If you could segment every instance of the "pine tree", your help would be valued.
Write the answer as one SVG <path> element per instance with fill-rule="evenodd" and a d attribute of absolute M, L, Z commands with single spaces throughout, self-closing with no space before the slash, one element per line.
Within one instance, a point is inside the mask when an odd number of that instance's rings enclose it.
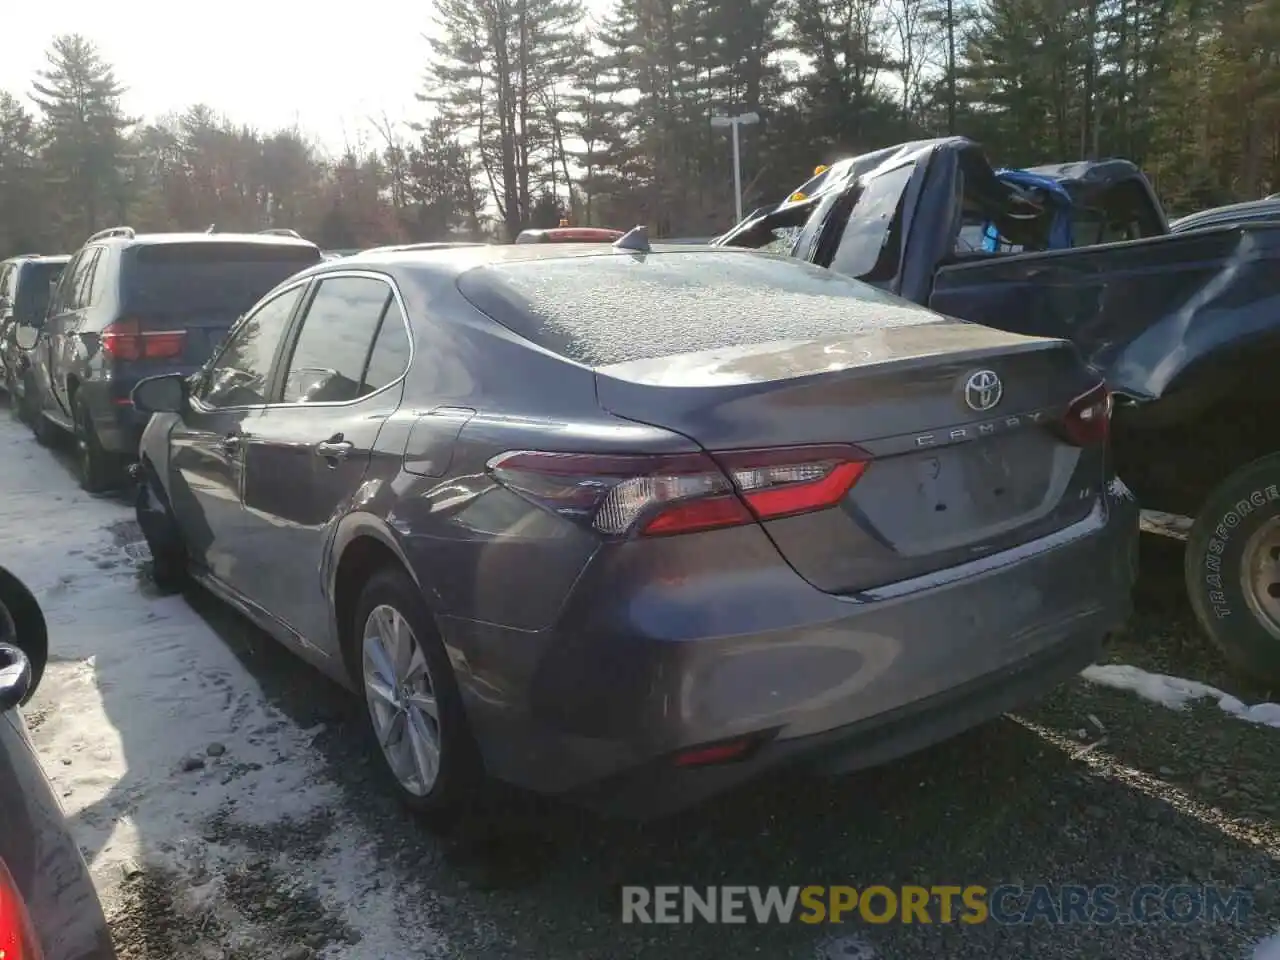
<path fill-rule="evenodd" d="M 42 111 L 44 144 L 43 159 L 51 185 L 60 204 L 62 240 L 67 248 L 73 248 L 109 218 L 119 216 L 123 202 L 123 176 L 125 136 L 133 121 L 124 115 L 119 101 L 124 89 L 116 80 L 113 68 L 102 60 L 94 44 L 78 34 L 56 36 L 47 55 L 49 67 L 41 71 L 33 85 L 32 99 Z"/>
<path fill-rule="evenodd" d="M 432 53 L 426 88 L 419 98 L 435 107 L 450 133 L 475 144 L 480 165 L 510 240 L 529 222 L 539 183 L 553 179 L 552 168 L 556 159 L 555 136 L 549 111 L 555 109 L 554 88 L 570 76 L 583 52 L 578 26 L 583 17 L 580 0 L 441 0 L 436 15 L 439 36 L 431 39 Z"/>
<path fill-rule="evenodd" d="M 51 238 L 46 235 L 46 197 L 41 177 L 37 132 L 33 118 L 13 95 L 0 91 L 0 259 L 20 252 L 34 252 L 47 249 Z"/>

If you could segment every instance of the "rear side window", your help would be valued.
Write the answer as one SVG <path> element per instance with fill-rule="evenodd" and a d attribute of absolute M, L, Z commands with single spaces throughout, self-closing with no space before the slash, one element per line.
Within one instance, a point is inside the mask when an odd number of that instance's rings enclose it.
<path fill-rule="evenodd" d="M 6 302 L 5 312 L 14 304 L 14 281 L 16 274 L 16 270 L 13 264 L 0 264 L 0 299 Z"/>
<path fill-rule="evenodd" d="M 394 382 L 404 374 L 409 365 L 411 350 L 409 335 L 398 302 L 393 298 L 389 303 L 372 350 L 363 380 L 362 394 L 371 393 Z"/>
<path fill-rule="evenodd" d="M 186 317 L 225 321 L 228 325 L 269 291 L 300 270 L 322 260 L 318 248 L 293 244 L 203 241 L 205 242 L 140 244 L 129 249 L 123 279 L 124 311 L 145 316 Z"/>
<path fill-rule="evenodd" d="M 105 267 L 102 248 L 95 248 L 87 252 L 86 257 L 82 262 L 83 266 L 77 269 L 77 280 L 74 292 L 73 309 L 81 309 L 91 306 L 100 297 L 105 281 Z"/>
<path fill-rule="evenodd" d="M 488 265 L 464 273 L 457 284 L 465 297 L 487 315 L 538 346 L 585 365 L 594 366 L 775 341 L 845 335 L 874 329 L 932 322 L 934 314 L 866 284 L 798 260 L 748 252 L 662 252 L 643 256 L 610 255 L 519 261 Z"/>
<path fill-rule="evenodd" d="M 858 196 L 856 203 L 844 225 L 843 234 L 830 265 L 831 269 L 849 276 L 877 282 L 891 279 L 898 271 L 901 242 L 901 211 L 906 188 L 917 167 L 913 162 L 898 169 L 872 179 Z"/>
<path fill-rule="evenodd" d="M 61 277 L 53 297 L 52 312 L 60 314 L 77 308 L 77 293 L 86 276 L 95 251 L 91 249 L 85 249 L 74 257 Z"/>
<path fill-rule="evenodd" d="M 282 403 L 348 402 L 370 392 L 364 383 L 366 368 L 378 329 L 389 304 L 393 302 L 390 286 L 383 281 L 367 277 L 335 277 L 321 282 L 304 316 L 286 373 Z"/>

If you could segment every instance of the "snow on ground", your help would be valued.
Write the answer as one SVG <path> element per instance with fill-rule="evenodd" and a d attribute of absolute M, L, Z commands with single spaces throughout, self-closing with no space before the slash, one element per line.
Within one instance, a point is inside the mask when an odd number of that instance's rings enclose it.
<path fill-rule="evenodd" d="M 440 955 L 445 945 L 426 919 L 432 912 L 430 894 L 376 859 L 370 837 L 345 813 L 336 787 L 327 779 L 311 741 L 318 731 L 300 729 L 265 702 L 262 692 L 231 651 L 180 597 L 148 597 L 136 573 L 144 553 L 130 507 L 84 494 L 50 452 L 38 447 L 26 429 L 0 414 L 0 538 L 3 564 L 24 580 L 40 600 L 49 624 L 52 657 L 38 694 L 26 712 L 35 742 L 95 877 L 110 919 L 137 912 L 139 889 L 157 890 L 180 922 L 176 956 L 221 956 L 221 946 L 248 956 L 337 956 L 383 960 Z"/>
<path fill-rule="evenodd" d="M 1147 672 L 1134 666 L 1118 664 L 1088 666 L 1081 675 L 1085 680 L 1098 684 L 1134 692 L 1144 698 L 1176 710 L 1184 709 L 1189 702 L 1204 699 L 1214 699 L 1224 712 L 1248 722 L 1280 729 L 1280 704 L 1273 703 L 1245 704 L 1237 698 L 1202 682 Z"/>
<path fill-rule="evenodd" d="M 1280 960 L 1280 932 L 1275 935 L 1257 944 L 1254 949 L 1252 960 Z"/>

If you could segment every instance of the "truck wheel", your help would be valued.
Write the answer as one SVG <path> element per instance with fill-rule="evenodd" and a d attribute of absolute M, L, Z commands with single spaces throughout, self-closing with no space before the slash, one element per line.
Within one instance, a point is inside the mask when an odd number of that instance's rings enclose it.
<path fill-rule="evenodd" d="M 1184 574 L 1190 601 L 1200 623 L 1229 661 L 1250 677 L 1265 682 L 1280 682 L 1280 454 L 1272 454 L 1241 468 L 1215 488 L 1201 508 L 1190 533 L 1185 558 Z"/>

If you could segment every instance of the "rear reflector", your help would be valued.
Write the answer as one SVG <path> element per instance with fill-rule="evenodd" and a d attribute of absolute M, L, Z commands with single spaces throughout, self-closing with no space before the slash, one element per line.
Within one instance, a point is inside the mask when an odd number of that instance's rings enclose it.
<path fill-rule="evenodd" d="M 1114 399 L 1103 382 L 1075 399 L 1069 406 L 1063 421 L 1063 428 L 1069 441 L 1078 446 L 1087 446 L 1106 443 L 1109 435 L 1109 428 Z"/>
<path fill-rule="evenodd" d="M 43 955 L 23 899 L 4 862 L 0 859 L 0 960 L 42 960 Z"/>
<path fill-rule="evenodd" d="M 172 359 L 182 356 L 186 334 L 185 330 L 153 331 L 144 331 L 137 320 L 121 320 L 106 326 L 101 333 L 101 346 L 104 352 L 113 358 L 123 360 L 156 359 Z"/>
<path fill-rule="evenodd" d="M 674 759 L 674 765 L 682 767 L 690 767 L 714 765 L 742 759 L 746 756 L 755 742 L 754 738 L 749 737 L 691 749 L 677 754 Z"/>
<path fill-rule="evenodd" d="M 818 511 L 837 505 L 865 470 L 870 456 L 855 446 L 844 445 L 813 446 L 669 455 L 601 455 L 528 451 L 509 452 L 489 460 L 488 471 L 500 484 L 552 511 L 609 536 L 665 536 L 740 525 Z"/>

